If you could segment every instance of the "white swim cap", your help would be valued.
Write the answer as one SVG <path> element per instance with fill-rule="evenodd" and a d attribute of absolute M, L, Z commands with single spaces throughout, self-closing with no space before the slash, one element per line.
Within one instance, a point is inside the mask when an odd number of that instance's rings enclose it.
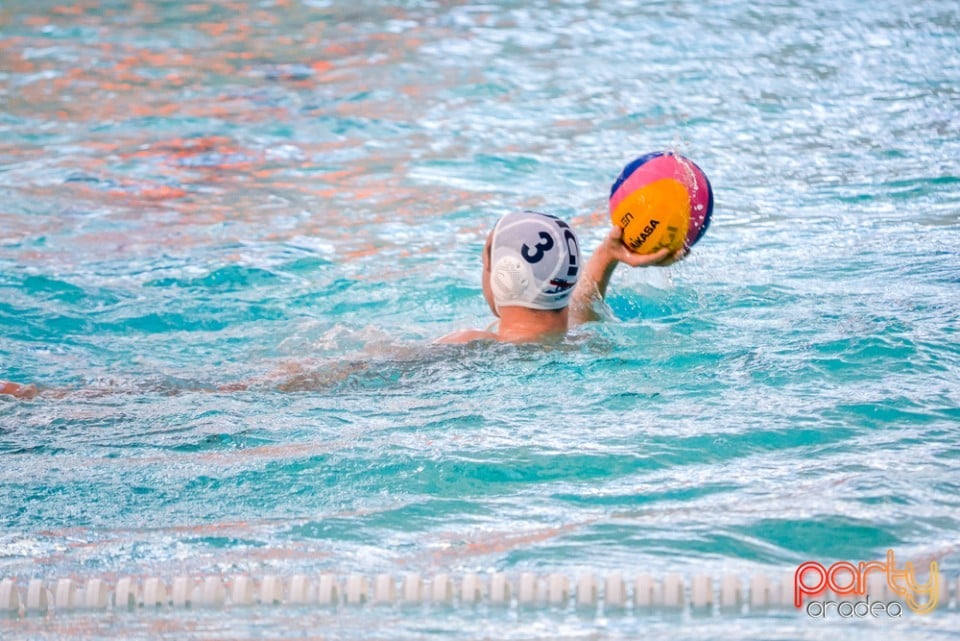
<path fill-rule="evenodd" d="M 516 306 L 539 310 L 554 310 L 566 307 L 579 275 L 581 260 L 577 237 L 567 223 L 554 216 L 537 212 L 525 211 L 506 215 L 495 225 L 490 246 L 490 283 L 496 307 Z"/>

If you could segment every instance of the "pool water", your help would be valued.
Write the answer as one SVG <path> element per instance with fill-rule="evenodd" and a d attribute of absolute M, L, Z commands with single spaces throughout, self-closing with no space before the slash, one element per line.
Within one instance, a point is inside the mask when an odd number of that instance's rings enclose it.
<path fill-rule="evenodd" d="M 651 2 L 401 2 L 286 0 L 195 2 L 5 0 L 0 10 L 0 379 L 37 383 L 51 391 L 31 401 L 0 400 L 0 578 L 163 576 L 508 572 L 784 575 L 802 562 L 882 559 L 887 549 L 921 564 L 933 558 L 954 585 L 960 565 L 960 15 L 956 2 Z M 523 207 L 551 211 L 573 222 L 589 252 L 609 229 L 605 199 L 612 181 L 631 157 L 670 148 L 695 160 L 711 179 L 716 199 L 712 226 L 687 260 L 668 269 L 619 270 L 610 288 L 608 320 L 580 327 L 562 344 L 543 346 L 437 346 L 440 335 L 493 320 L 480 294 L 480 256 L 487 231 L 500 215 Z M 710 638 L 949 638 L 958 628 L 957 609 L 895 622 L 811 621 L 800 613 L 748 617 L 582 616 L 561 612 L 235 610 L 0 619 L 0 635 L 21 638 L 282 638 L 328 634 L 343 638 L 635 638 L 640 635 Z"/>

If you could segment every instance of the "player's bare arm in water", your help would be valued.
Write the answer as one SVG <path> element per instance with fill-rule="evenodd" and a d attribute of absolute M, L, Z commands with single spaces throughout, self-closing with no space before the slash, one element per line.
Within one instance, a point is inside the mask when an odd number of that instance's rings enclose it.
<path fill-rule="evenodd" d="M 586 322 L 600 319 L 595 304 L 605 299 L 609 282 L 617 266 L 621 263 L 633 267 L 668 266 L 682 259 L 686 253 L 681 249 L 671 254 L 668 249 L 662 249 L 655 253 L 642 255 L 630 251 L 622 241 L 622 229 L 614 226 L 594 251 L 587 263 L 584 272 L 575 289 L 571 302 L 570 327 Z"/>
<path fill-rule="evenodd" d="M 4 381 L 0 381 L 0 395 L 6 395 L 21 399 L 29 399 L 33 398 L 39 394 L 37 386 L 32 384 L 26 385 Z"/>

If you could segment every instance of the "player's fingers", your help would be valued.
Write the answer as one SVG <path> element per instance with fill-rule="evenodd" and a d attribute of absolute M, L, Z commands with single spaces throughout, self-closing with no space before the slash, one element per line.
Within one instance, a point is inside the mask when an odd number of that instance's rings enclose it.
<path fill-rule="evenodd" d="M 642 267 L 654 265 L 658 265 L 669 257 L 669 250 L 664 248 L 652 254 L 637 254 L 631 253 L 625 257 L 625 262 L 632 267 Z"/>
<path fill-rule="evenodd" d="M 685 249 L 681 248 L 671 254 L 658 264 L 660 266 L 668 266 L 680 261 L 685 258 L 688 252 Z"/>

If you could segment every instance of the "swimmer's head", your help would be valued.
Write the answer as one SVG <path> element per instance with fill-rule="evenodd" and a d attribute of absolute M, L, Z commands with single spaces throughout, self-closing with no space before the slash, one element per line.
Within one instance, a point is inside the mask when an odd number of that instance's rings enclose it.
<path fill-rule="evenodd" d="M 494 313 L 499 315 L 499 308 L 514 306 L 537 310 L 560 310 L 566 308 L 582 267 L 577 237 L 568 224 L 553 215 L 526 211 L 509 214 L 500 219 L 488 238 L 484 258 L 484 294 Z"/>

